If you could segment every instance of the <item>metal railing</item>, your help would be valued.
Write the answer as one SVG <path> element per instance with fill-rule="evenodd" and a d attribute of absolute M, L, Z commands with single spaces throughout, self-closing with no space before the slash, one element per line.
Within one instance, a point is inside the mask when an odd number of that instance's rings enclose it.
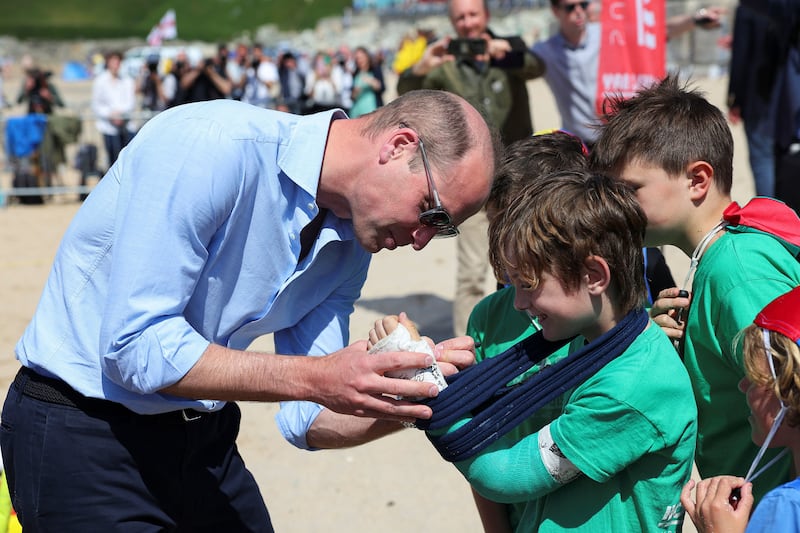
<path fill-rule="evenodd" d="M 53 148 L 46 143 L 40 143 L 32 153 L 20 157 L 7 152 L 6 128 L 8 120 L 21 117 L 24 113 L 0 116 L 0 208 L 16 201 L 23 203 L 43 203 L 55 197 L 74 196 L 79 201 L 85 198 L 94 187 L 91 178 L 101 178 L 109 166 L 106 158 L 103 137 L 97 130 L 95 123 L 98 117 L 85 108 L 68 110 L 55 115 L 79 119 L 81 126 L 76 141 L 60 148 L 64 151 L 56 157 L 50 152 Z M 81 146 L 95 145 L 95 158 L 90 165 L 82 164 L 77 160 Z M 158 113 L 147 111 L 137 111 L 126 118 L 139 122 L 139 127 Z M 36 182 L 25 186 L 14 186 L 14 179 L 24 173 L 30 173 L 29 181 Z M 37 197 L 41 197 L 41 201 L 32 201 Z"/>

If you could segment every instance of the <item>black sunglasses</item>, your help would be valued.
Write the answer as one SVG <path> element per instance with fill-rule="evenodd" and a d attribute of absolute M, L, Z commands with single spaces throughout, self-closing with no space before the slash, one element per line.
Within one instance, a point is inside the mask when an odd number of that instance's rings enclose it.
<path fill-rule="evenodd" d="M 580 2 L 568 4 L 561 4 L 560 7 L 562 9 L 567 13 L 572 13 L 579 5 L 583 11 L 587 11 L 588 7 L 590 3 L 589 1 Z"/>
<path fill-rule="evenodd" d="M 433 180 L 427 156 L 422 139 L 418 137 L 418 144 L 422 158 L 424 168 L 428 182 L 430 195 L 433 203 L 433 207 L 423 212 L 419 216 L 419 222 L 425 226 L 436 228 L 435 238 L 440 238 L 453 237 L 459 234 L 459 231 L 452 222 L 452 218 L 442 205 L 439 196 L 436 186 Z"/>

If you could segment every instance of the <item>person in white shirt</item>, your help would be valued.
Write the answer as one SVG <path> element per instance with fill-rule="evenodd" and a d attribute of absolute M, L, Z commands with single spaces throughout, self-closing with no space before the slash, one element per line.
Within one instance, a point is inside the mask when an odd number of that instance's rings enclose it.
<path fill-rule="evenodd" d="M 96 124 L 97 129 L 103 136 L 108 159 L 108 168 L 114 164 L 120 152 L 130 141 L 135 133 L 136 128 L 131 116 L 135 109 L 136 101 L 134 80 L 121 73 L 120 68 L 122 57 L 121 53 L 115 51 L 109 53 L 106 58 L 106 69 L 94 79 L 92 88 L 91 109 L 97 119 Z"/>

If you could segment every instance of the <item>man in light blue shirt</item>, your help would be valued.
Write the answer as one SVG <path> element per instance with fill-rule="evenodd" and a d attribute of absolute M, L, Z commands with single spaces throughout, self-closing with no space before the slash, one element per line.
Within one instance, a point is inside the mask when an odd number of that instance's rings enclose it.
<path fill-rule="evenodd" d="M 235 448 L 240 412 L 233 401 L 312 401 L 339 413 L 399 420 L 431 417 L 430 408 L 385 396 L 432 397 L 436 386 L 382 376 L 389 369 L 425 367 L 432 363 L 426 355 L 401 352 L 369 357 L 365 340 L 348 345 L 348 320 L 365 279 L 371 253 L 410 244 L 421 250 L 434 236 L 456 235 L 455 226 L 480 208 L 488 194 L 496 156 L 494 137 L 477 111 L 459 97 L 440 91 L 418 91 L 407 95 L 369 115 L 351 120 L 337 110 L 304 117 L 270 111 L 226 100 L 179 106 L 150 120 L 87 199 L 64 236 L 35 315 L 15 348 L 22 367 L 9 392 L 3 411 L 2 449 L 14 506 L 26 531 L 107 531 L 155 524 L 159 530 L 212 528 L 222 531 L 272 531 L 269 516 L 255 483 Z M 256 337 L 273 332 L 278 356 L 245 351 Z M 472 346 L 462 345 L 461 358 L 469 358 Z"/>

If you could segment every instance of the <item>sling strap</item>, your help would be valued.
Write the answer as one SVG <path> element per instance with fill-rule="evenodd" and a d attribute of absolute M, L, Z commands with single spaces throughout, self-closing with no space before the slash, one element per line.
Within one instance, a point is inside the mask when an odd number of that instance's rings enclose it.
<path fill-rule="evenodd" d="M 551 342 L 544 339 L 542 332 L 538 332 L 495 357 L 487 359 L 448 378 L 449 385 L 435 398 L 426 402 L 433 410 L 433 417 L 428 420 L 417 420 L 417 427 L 426 430 L 429 439 L 446 461 L 455 462 L 469 459 L 509 432 L 547 403 L 586 380 L 608 363 L 623 353 L 648 324 L 648 315 L 642 307 L 630 312 L 612 329 L 567 357 L 529 377 L 525 381 L 513 386 L 507 385 L 515 378 L 571 340 Z M 451 426 L 469 415 L 473 415 L 465 424 L 447 434 L 439 435 L 431 433 Z"/>

